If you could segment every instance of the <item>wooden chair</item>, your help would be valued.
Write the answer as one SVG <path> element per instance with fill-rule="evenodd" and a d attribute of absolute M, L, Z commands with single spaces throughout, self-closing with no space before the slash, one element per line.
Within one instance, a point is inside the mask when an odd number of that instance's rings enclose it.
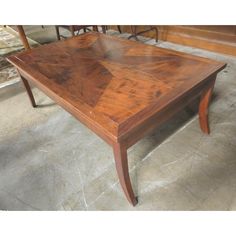
<path fill-rule="evenodd" d="M 108 29 L 108 27 L 104 25 L 100 26 L 102 27 L 102 31 L 105 35 L 106 33 L 106 32 Z M 117 25 L 117 26 L 119 33 L 122 33 L 120 25 Z"/>
<path fill-rule="evenodd" d="M 84 32 L 88 32 L 86 31 L 91 29 L 88 29 L 88 27 L 92 27 L 94 31 L 98 31 L 98 27 L 94 25 L 93 26 L 89 25 L 69 25 L 71 26 L 67 25 L 57 25 L 55 26 L 56 30 L 57 38 L 59 40 L 61 40 L 61 37 L 59 29 L 62 28 L 64 28 L 70 31 L 73 37 L 74 35 L 75 37 L 75 32 L 78 31 L 78 34 L 80 30 L 83 29 Z"/>
<path fill-rule="evenodd" d="M 141 31 L 138 32 L 137 30 L 138 26 L 131 26 L 131 34 L 128 38 L 128 39 L 135 38 L 138 42 L 138 38 L 137 36 L 145 33 L 151 31 L 155 31 L 156 36 L 155 39 L 156 37 L 156 42 L 158 42 L 158 28 L 155 26 L 148 26 L 148 29 Z"/>

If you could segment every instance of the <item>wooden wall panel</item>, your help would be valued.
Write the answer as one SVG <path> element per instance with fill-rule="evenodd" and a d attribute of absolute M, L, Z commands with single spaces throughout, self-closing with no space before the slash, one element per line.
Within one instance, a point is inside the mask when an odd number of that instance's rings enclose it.
<path fill-rule="evenodd" d="M 194 47 L 225 54 L 236 56 L 236 26 L 157 26 L 159 29 L 159 39 L 175 43 Z M 130 26 L 121 26 L 123 32 L 130 32 Z M 146 36 L 154 38 L 154 32 L 147 32 Z M 140 31 L 141 30 L 145 29 L 145 26 L 139 26 Z M 116 29 L 115 25 L 110 28 Z"/>

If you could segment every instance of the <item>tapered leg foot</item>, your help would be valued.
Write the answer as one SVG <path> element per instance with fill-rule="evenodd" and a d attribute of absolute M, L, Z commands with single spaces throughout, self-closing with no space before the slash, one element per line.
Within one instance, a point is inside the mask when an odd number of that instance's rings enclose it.
<path fill-rule="evenodd" d="M 209 134 L 210 132 L 208 117 L 208 109 L 209 105 L 213 90 L 215 82 L 215 79 L 211 81 L 207 87 L 202 93 L 200 98 L 199 113 L 199 121 L 201 129 L 204 133 Z"/>
<path fill-rule="evenodd" d="M 34 107 L 38 106 L 36 105 L 34 97 L 31 89 L 29 84 L 27 80 L 22 77 L 21 78 L 23 83 L 29 98 L 31 103 L 33 107 Z"/>
<path fill-rule="evenodd" d="M 117 172 L 120 183 L 123 190 L 125 194 L 128 201 L 134 206 L 136 205 L 138 201 L 134 194 L 131 183 L 129 175 L 128 164 L 127 156 L 127 152 L 126 148 L 122 147 L 121 145 L 117 143 L 113 147 L 115 161 L 116 167 Z"/>

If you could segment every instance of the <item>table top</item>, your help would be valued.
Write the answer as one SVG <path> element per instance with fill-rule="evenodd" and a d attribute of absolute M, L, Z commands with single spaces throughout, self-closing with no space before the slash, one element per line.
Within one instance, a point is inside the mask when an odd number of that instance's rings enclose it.
<path fill-rule="evenodd" d="M 43 90 L 47 93 L 55 97 L 75 112 L 84 120 L 87 125 L 92 123 L 112 137 L 117 137 L 128 131 L 132 122 L 132 127 L 141 120 L 148 119 L 151 113 L 160 111 L 172 101 L 190 90 L 224 68 L 225 64 L 220 62 L 183 53 L 148 45 L 98 33 L 92 32 L 65 40 L 38 47 L 9 57 L 8 60 L 18 68 L 27 78 L 31 80 Z"/>

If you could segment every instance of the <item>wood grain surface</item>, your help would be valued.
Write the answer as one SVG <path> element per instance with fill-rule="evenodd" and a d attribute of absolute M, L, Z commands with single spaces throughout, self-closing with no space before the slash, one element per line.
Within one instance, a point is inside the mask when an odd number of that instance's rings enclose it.
<path fill-rule="evenodd" d="M 211 74 L 216 72 L 223 68 L 225 64 L 207 59 L 146 45 L 139 43 L 123 40 L 97 33 L 89 33 L 65 41 L 51 44 L 34 49 L 29 52 L 24 52 L 9 58 L 10 62 L 16 65 L 19 69 L 28 73 L 32 76 L 37 78 L 37 82 L 45 86 L 77 109 L 82 111 L 86 116 L 104 126 L 108 123 L 113 127 L 109 129 L 112 135 L 117 137 L 121 135 L 125 125 L 129 119 L 135 120 L 135 116 L 145 111 L 146 114 L 149 110 L 158 109 L 168 103 L 172 97 L 176 97 L 186 92 L 203 80 L 207 79 Z M 98 117 L 102 117 L 102 121 L 107 121 L 101 124 Z M 156 105 L 154 109 L 153 104 Z"/>

